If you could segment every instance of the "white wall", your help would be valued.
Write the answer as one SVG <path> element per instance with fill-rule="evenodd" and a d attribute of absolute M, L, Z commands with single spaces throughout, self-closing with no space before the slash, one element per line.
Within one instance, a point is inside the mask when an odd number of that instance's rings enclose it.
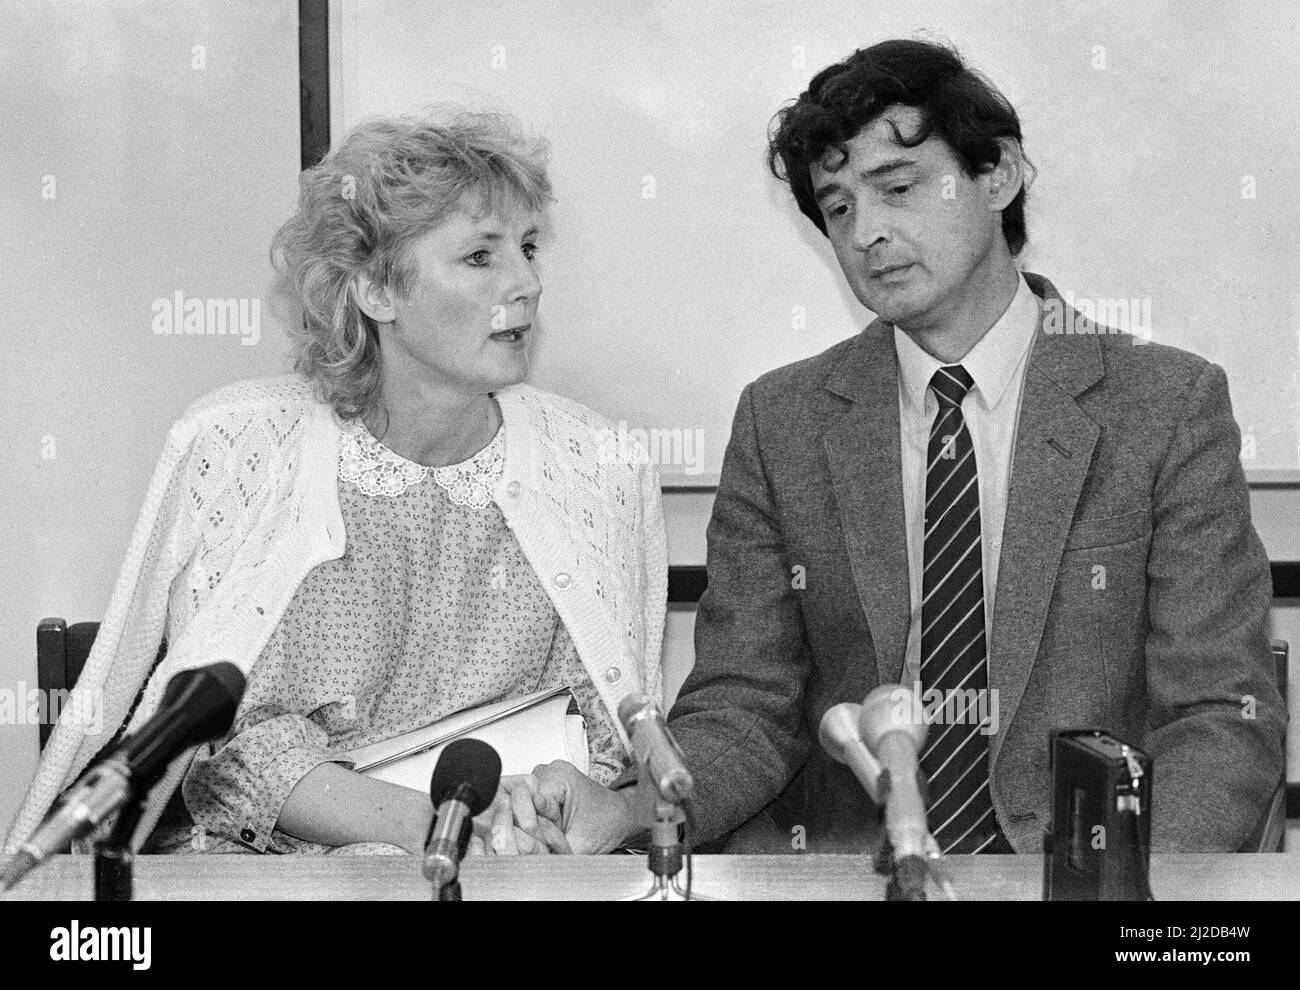
<path fill-rule="evenodd" d="M 1227 368 L 1249 472 L 1296 472 L 1300 464 L 1300 188 L 1281 167 L 1300 158 L 1300 128 L 1294 128 L 1300 5 L 1291 0 L 1114 3 L 1107 0 L 926 0 L 785 2 L 644 0 L 633 5 L 495 0 L 394 4 L 338 0 L 340 45 L 334 62 L 342 121 L 449 100 L 511 109 L 553 139 L 556 235 L 541 254 L 550 271 L 540 325 L 547 341 L 534 378 L 674 443 L 664 477 L 717 474 L 739 388 L 764 370 L 820 351 L 858 330 L 870 317 L 847 290 L 825 240 L 799 212 L 764 164 L 767 127 L 775 110 L 802 91 L 816 71 L 862 45 L 920 33 L 952 41 L 1005 92 L 1022 117 L 1027 151 L 1041 171 L 1030 197 L 1030 246 L 1022 262 L 1079 299 L 1134 300 L 1149 313 L 1151 339 L 1192 349 Z"/>
<path fill-rule="evenodd" d="M 149 3 L 8 4 L 0 14 L 0 211 L 4 249 L 0 273 L 0 325 L 6 327 L 0 404 L 0 689 L 35 688 L 35 627 L 48 614 L 79 620 L 101 616 L 151 471 L 170 423 L 191 400 L 220 383 L 284 371 L 283 304 L 272 295 L 267 250 L 271 233 L 294 208 L 299 160 L 296 2 L 235 0 Z M 155 335 L 153 301 L 185 296 L 260 300 L 260 340 L 252 346 L 236 335 Z M 8 826 L 36 766 L 36 728 L 0 724 L 0 826 Z"/>

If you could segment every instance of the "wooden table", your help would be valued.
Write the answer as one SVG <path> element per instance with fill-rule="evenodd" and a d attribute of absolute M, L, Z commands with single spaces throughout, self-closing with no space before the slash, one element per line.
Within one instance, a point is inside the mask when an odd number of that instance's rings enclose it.
<path fill-rule="evenodd" d="M 427 900 L 431 892 L 414 857 L 187 855 L 138 857 L 134 890 L 139 900 Z M 883 900 L 885 881 L 872 872 L 869 857 L 810 854 L 771 856 L 696 856 L 695 892 L 731 900 Z M 614 855 L 597 857 L 469 858 L 462 872 L 465 900 L 613 900 L 646 892 L 650 883 L 643 856 Z M 1152 886 L 1157 900 L 1300 900 L 1300 856 L 1283 854 L 1159 855 L 1152 857 Z M 1041 896 L 1042 859 L 1040 855 L 955 857 L 947 867 L 961 899 L 1036 900 Z M 30 875 L 3 900 L 90 900 L 92 892 L 91 859 L 84 856 L 58 856 Z"/>

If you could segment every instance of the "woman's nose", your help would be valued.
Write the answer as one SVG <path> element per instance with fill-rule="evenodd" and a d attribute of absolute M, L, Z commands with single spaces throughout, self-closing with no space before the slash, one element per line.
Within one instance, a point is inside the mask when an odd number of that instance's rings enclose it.
<path fill-rule="evenodd" d="M 513 279 L 511 290 L 511 299 L 534 300 L 541 294 L 542 284 L 532 262 L 521 253 L 512 271 Z"/>

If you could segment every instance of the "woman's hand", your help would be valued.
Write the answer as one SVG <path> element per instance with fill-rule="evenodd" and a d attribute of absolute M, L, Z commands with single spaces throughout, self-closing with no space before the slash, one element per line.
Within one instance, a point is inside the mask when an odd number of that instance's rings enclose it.
<path fill-rule="evenodd" d="M 568 854 L 572 851 L 557 821 L 560 808 L 541 794 L 537 779 L 531 775 L 503 777 L 496 797 L 492 805 L 474 820 L 474 832 L 469 845 L 469 854 L 526 855 Z"/>
<path fill-rule="evenodd" d="M 592 780 L 567 761 L 555 761 L 550 764 L 536 767 L 531 774 L 510 779 L 517 819 L 532 813 L 538 822 L 553 825 L 561 834 L 568 852 L 579 854 L 596 854 L 609 852 L 640 833 L 639 823 L 649 814 L 638 814 L 638 791 L 634 788 L 612 791 Z M 520 792 L 527 790 L 527 804 Z"/>

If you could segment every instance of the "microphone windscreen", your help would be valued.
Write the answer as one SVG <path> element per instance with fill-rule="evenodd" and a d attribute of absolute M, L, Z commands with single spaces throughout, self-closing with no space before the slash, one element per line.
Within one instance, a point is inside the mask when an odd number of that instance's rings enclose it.
<path fill-rule="evenodd" d="M 456 740 L 447 745 L 439 757 L 432 775 L 430 791 L 434 807 L 440 805 L 449 792 L 461 785 L 466 785 L 469 791 L 467 802 L 471 816 L 477 816 L 489 806 L 496 795 L 501 775 L 501 760 L 495 749 L 483 741 L 471 738 Z"/>
<path fill-rule="evenodd" d="M 245 679 L 238 667 L 227 661 L 177 672 L 167 684 L 160 707 L 140 730 L 123 740 L 120 752 L 130 769 L 133 786 L 138 789 L 152 785 L 171 761 L 188 748 L 226 735 L 233 725 L 245 686 Z"/>
<path fill-rule="evenodd" d="M 913 691 L 902 684 L 880 685 L 869 692 L 862 704 L 859 728 L 862 740 L 874 755 L 882 738 L 890 732 L 902 730 L 909 736 L 918 752 L 924 744 L 928 728 L 923 716 L 923 712 Z"/>
<path fill-rule="evenodd" d="M 841 763 L 845 762 L 844 752 L 846 745 L 853 741 L 860 741 L 860 725 L 862 706 L 851 702 L 841 702 L 831 707 L 824 713 L 819 726 L 818 737 L 822 748 L 834 759 Z"/>
<path fill-rule="evenodd" d="M 236 665 L 227 661 L 223 661 L 179 672 L 171 678 L 164 691 L 161 707 L 166 707 L 175 702 L 183 692 L 193 689 L 193 683 L 200 680 L 204 692 L 214 692 L 214 697 L 226 696 L 234 701 L 237 706 L 243 695 L 246 683 L 244 675 Z"/>
<path fill-rule="evenodd" d="M 245 689 L 245 677 L 238 667 L 232 663 L 225 661 L 179 672 L 167 684 L 159 710 L 164 713 L 172 709 L 185 712 L 187 717 L 189 742 L 195 744 L 224 736 L 232 725 Z"/>
<path fill-rule="evenodd" d="M 625 730 L 630 734 L 632 733 L 632 722 L 635 717 L 648 710 L 652 715 L 660 713 L 659 707 L 651 696 L 638 692 L 626 696 L 618 706 L 618 717 Z"/>

